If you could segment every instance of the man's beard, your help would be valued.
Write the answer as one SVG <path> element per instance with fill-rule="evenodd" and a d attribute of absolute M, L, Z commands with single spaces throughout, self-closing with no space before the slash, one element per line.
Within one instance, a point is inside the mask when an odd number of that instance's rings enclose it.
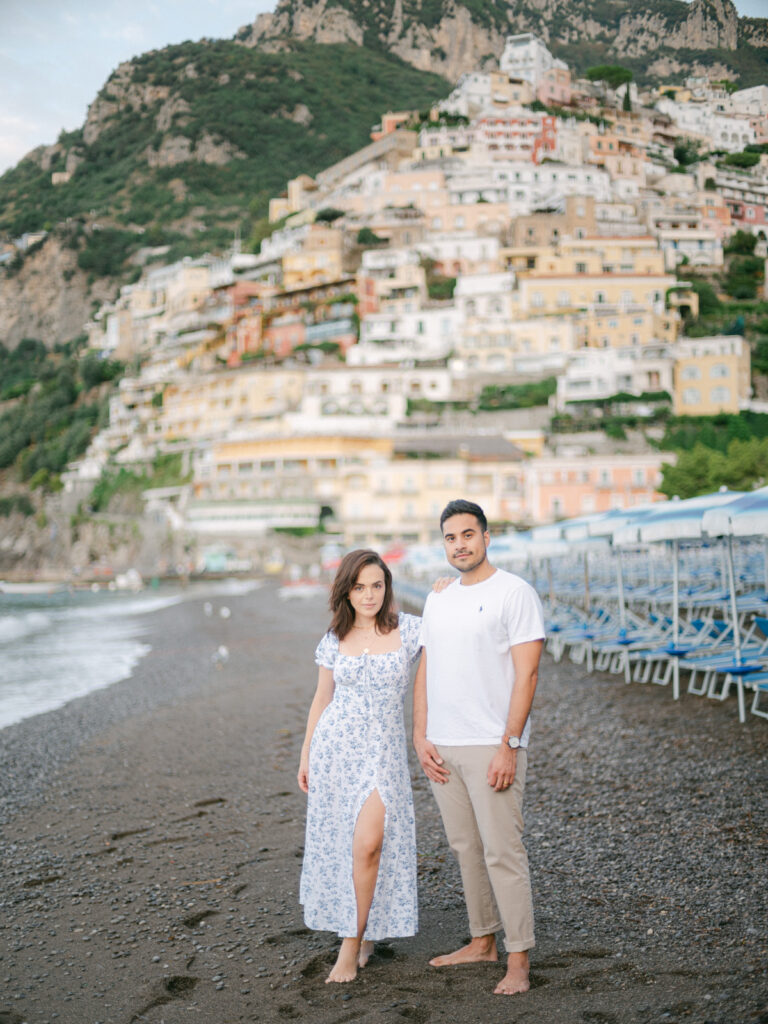
<path fill-rule="evenodd" d="M 452 562 L 453 567 L 457 569 L 461 573 L 465 573 L 473 571 L 476 568 L 486 559 L 486 550 L 484 549 L 481 555 L 476 560 L 469 564 L 458 562 Z"/>

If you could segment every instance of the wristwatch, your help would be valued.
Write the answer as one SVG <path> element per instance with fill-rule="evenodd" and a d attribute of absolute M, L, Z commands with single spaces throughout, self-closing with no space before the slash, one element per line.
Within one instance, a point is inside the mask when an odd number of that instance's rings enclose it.
<path fill-rule="evenodd" d="M 521 746 L 521 742 L 519 736 L 505 735 L 504 734 L 503 741 L 509 748 L 513 750 L 517 750 Z"/>

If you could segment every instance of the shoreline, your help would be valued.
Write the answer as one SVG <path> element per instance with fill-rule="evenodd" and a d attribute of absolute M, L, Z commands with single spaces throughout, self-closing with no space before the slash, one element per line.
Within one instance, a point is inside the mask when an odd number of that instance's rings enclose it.
<path fill-rule="evenodd" d="M 463 942 L 467 932 L 460 883 L 426 780 L 411 757 L 419 854 L 420 931 L 416 938 L 380 943 L 369 965 L 351 985 L 325 986 L 337 939 L 305 930 L 297 900 L 305 804 L 294 779 L 306 714 L 317 676 L 312 653 L 329 620 L 322 596 L 281 603 L 270 584 L 247 594 L 212 599 L 231 608 L 230 619 L 203 615 L 203 595 L 155 613 L 147 637 L 152 647 L 130 678 L 0 732 L 0 770 L 8 781 L 0 800 L 3 929 L 0 1019 L 4 1024 L 103 1024 L 262 1021 L 441 1021 L 447 1024 L 525 1020 L 539 1024 L 684 1022 L 758 1024 L 768 1002 L 768 901 L 763 878 L 768 839 L 768 730 L 759 718 L 740 726 L 733 706 L 686 696 L 676 705 L 665 687 L 624 683 L 546 658 L 536 701 L 525 811 L 537 925 L 530 994 L 508 998 L 491 996 L 500 967 L 489 964 L 442 970 L 427 968 L 427 958 Z M 230 651 L 226 663 L 212 660 L 220 644 Z"/>

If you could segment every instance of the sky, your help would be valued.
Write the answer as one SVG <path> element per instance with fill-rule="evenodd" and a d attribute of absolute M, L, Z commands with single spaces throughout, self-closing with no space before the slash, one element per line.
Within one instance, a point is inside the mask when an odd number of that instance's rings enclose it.
<path fill-rule="evenodd" d="M 119 62 L 148 51 L 179 42 L 209 38 L 231 38 L 241 26 L 251 23 L 260 12 L 275 9 L 277 0 L 0 0 L 0 174 L 37 146 L 54 143 L 62 129 L 70 131 L 83 125 L 89 104 Z M 768 0 L 735 0 L 740 15 L 768 17 Z"/>

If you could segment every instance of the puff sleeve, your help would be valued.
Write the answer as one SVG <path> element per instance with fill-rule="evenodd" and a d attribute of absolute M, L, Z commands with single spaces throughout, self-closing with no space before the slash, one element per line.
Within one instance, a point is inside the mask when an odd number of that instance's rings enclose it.
<path fill-rule="evenodd" d="M 421 650 L 420 637 L 421 619 L 416 616 L 404 613 L 400 613 L 399 625 L 402 644 L 406 651 L 410 663 L 416 660 Z"/>
<path fill-rule="evenodd" d="M 315 652 L 315 663 L 319 666 L 332 670 L 334 667 L 339 648 L 339 643 L 338 639 L 334 633 L 330 631 L 323 636 L 318 645 Z"/>

